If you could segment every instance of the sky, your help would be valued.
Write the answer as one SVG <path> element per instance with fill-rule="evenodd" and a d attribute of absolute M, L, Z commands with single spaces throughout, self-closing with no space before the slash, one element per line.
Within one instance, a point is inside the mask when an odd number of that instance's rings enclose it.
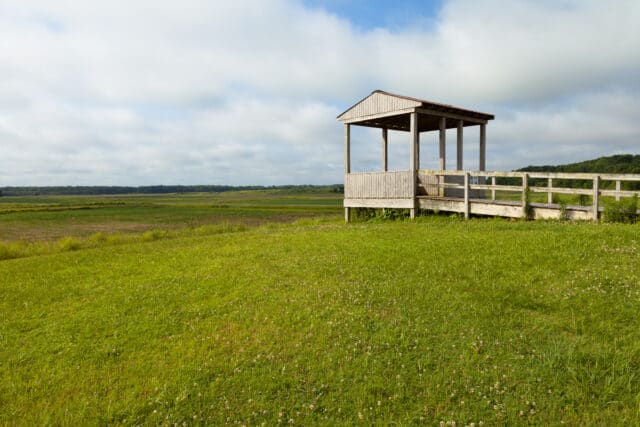
<path fill-rule="evenodd" d="M 0 186 L 206 184 L 261 185 L 342 183 L 343 179 L 343 126 L 335 117 L 376 89 L 495 114 L 487 129 L 487 169 L 510 170 L 530 165 L 559 164 L 624 153 L 640 154 L 640 4 L 637 0 L 508 0 L 377 1 L 341 0 L 183 0 L 179 1 L 151 0 L 0 0 Z M 377 171 L 381 168 L 380 130 L 353 127 L 352 170 Z M 390 169 L 406 170 L 409 166 L 409 135 L 390 131 Z M 465 128 L 464 168 L 478 168 L 478 127 Z M 437 168 L 437 134 L 422 133 L 421 154 L 424 168 Z M 455 133 L 448 131 L 448 169 L 455 160 Z"/>

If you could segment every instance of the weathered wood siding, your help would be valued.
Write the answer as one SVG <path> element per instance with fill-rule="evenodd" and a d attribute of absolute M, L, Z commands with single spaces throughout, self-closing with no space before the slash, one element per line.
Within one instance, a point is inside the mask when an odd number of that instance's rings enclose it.
<path fill-rule="evenodd" d="M 439 178 L 437 175 L 422 173 L 420 170 L 418 173 L 418 196 L 439 196 Z"/>
<path fill-rule="evenodd" d="M 409 108 L 414 108 L 422 105 L 419 102 L 379 93 L 373 93 L 362 101 L 343 113 L 339 118 L 339 119 L 344 121 L 362 117 L 372 116 L 378 114 L 392 112 Z"/>
<path fill-rule="evenodd" d="M 343 204 L 345 208 L 358 208 L 362 207 L 367 208 L 388 208 L 411 209 L 416 207 L 415 199 L 410 198 L 386 199 L 381 199 L 366 198 L 362 199 L 345 199 Z"/>
<path fill-rule="evenodd" d="M 413 198 L 412 185 L 412 175 L 411 171 L 397 171 L 393 172 L 359 173 L 345 174 L 345 199 L 368 199 L 372 198 L 377 199 Z"/>

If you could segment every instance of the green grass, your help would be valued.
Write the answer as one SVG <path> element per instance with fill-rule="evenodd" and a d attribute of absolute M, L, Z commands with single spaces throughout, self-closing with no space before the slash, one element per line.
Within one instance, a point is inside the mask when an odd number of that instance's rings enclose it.
<path fill-rule="evenodd" d="M 169 238 L 161 231 L 142 234 L 120 244 L 105 244 L 108 234 L 80 241 L 80 248 L 0 262 L 0 423 L 5 424 L 245 424 L 398 424 L 515 425 L 637 425 L 640 421 L 640 226 L 482 220 L 463 221 L 435 216 L 413 222 L 389 222 L 343 225 L 336 219 L 251 227 L 241 233 L 181 232 Z"/>

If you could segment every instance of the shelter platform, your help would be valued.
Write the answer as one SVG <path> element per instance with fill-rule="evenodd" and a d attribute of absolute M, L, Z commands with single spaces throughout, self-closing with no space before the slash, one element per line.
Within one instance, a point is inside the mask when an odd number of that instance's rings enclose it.
<path fill-rule="evenodd" d="M 560 218 L 590 220 L 598 220 L 603 210 L 603 199 L 620 200 L 624 197 L 640 196 L 640 191 L 624 189 L 640 181 L 640 174 L 545 173 L 468 171 L 430 171 L 422 170 L 416 172 L 417 188 L 422 188 L 422 194 L 412 196 L 410 192 L 411 171 L 404 171 L 351 174 L 345 175 L 345 196 L 344 205 L 346 209 L 359 207 L 376 208 L 409 208 L 415 216 L 415 209 L 461 213 L 467 218 L 471 215 L 483 215 L 516 218 L 547 219 Z"/>

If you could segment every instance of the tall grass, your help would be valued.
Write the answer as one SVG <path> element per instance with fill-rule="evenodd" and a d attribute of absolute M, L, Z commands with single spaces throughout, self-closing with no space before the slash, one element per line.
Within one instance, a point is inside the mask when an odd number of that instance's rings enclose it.
<path fill-rule="evenodd" d="M 631 223 L 635 223 L 638 218 L 638 196 L 634 195 L 633 197 L 628 197 L 622 198 L 618 201 L 610 200 L 605 201 L 603 216 L 605 221 L 610 222 Z"/>
<path fill-rule="evenodd" d="M 243 224 L 234 224 L 223 222 L 215 224 L 193 228 L 174 229 L 170 230 L 154 229 L 139 233 L 110 233 L 98 232 L 84 239 L 71 236 L 67 236 L 59 239 L 55 242 L 42 241 L 30 242 L 17 241 L 11 242 L 0 242 L 0 260 L 28 257 L 84 249 L 101 248 L 99 247 L 142 242 L 150 242 L 163 239 L 172 239 L 197 235 L 202 236 L 245 231 L 250 228 Z"/>

